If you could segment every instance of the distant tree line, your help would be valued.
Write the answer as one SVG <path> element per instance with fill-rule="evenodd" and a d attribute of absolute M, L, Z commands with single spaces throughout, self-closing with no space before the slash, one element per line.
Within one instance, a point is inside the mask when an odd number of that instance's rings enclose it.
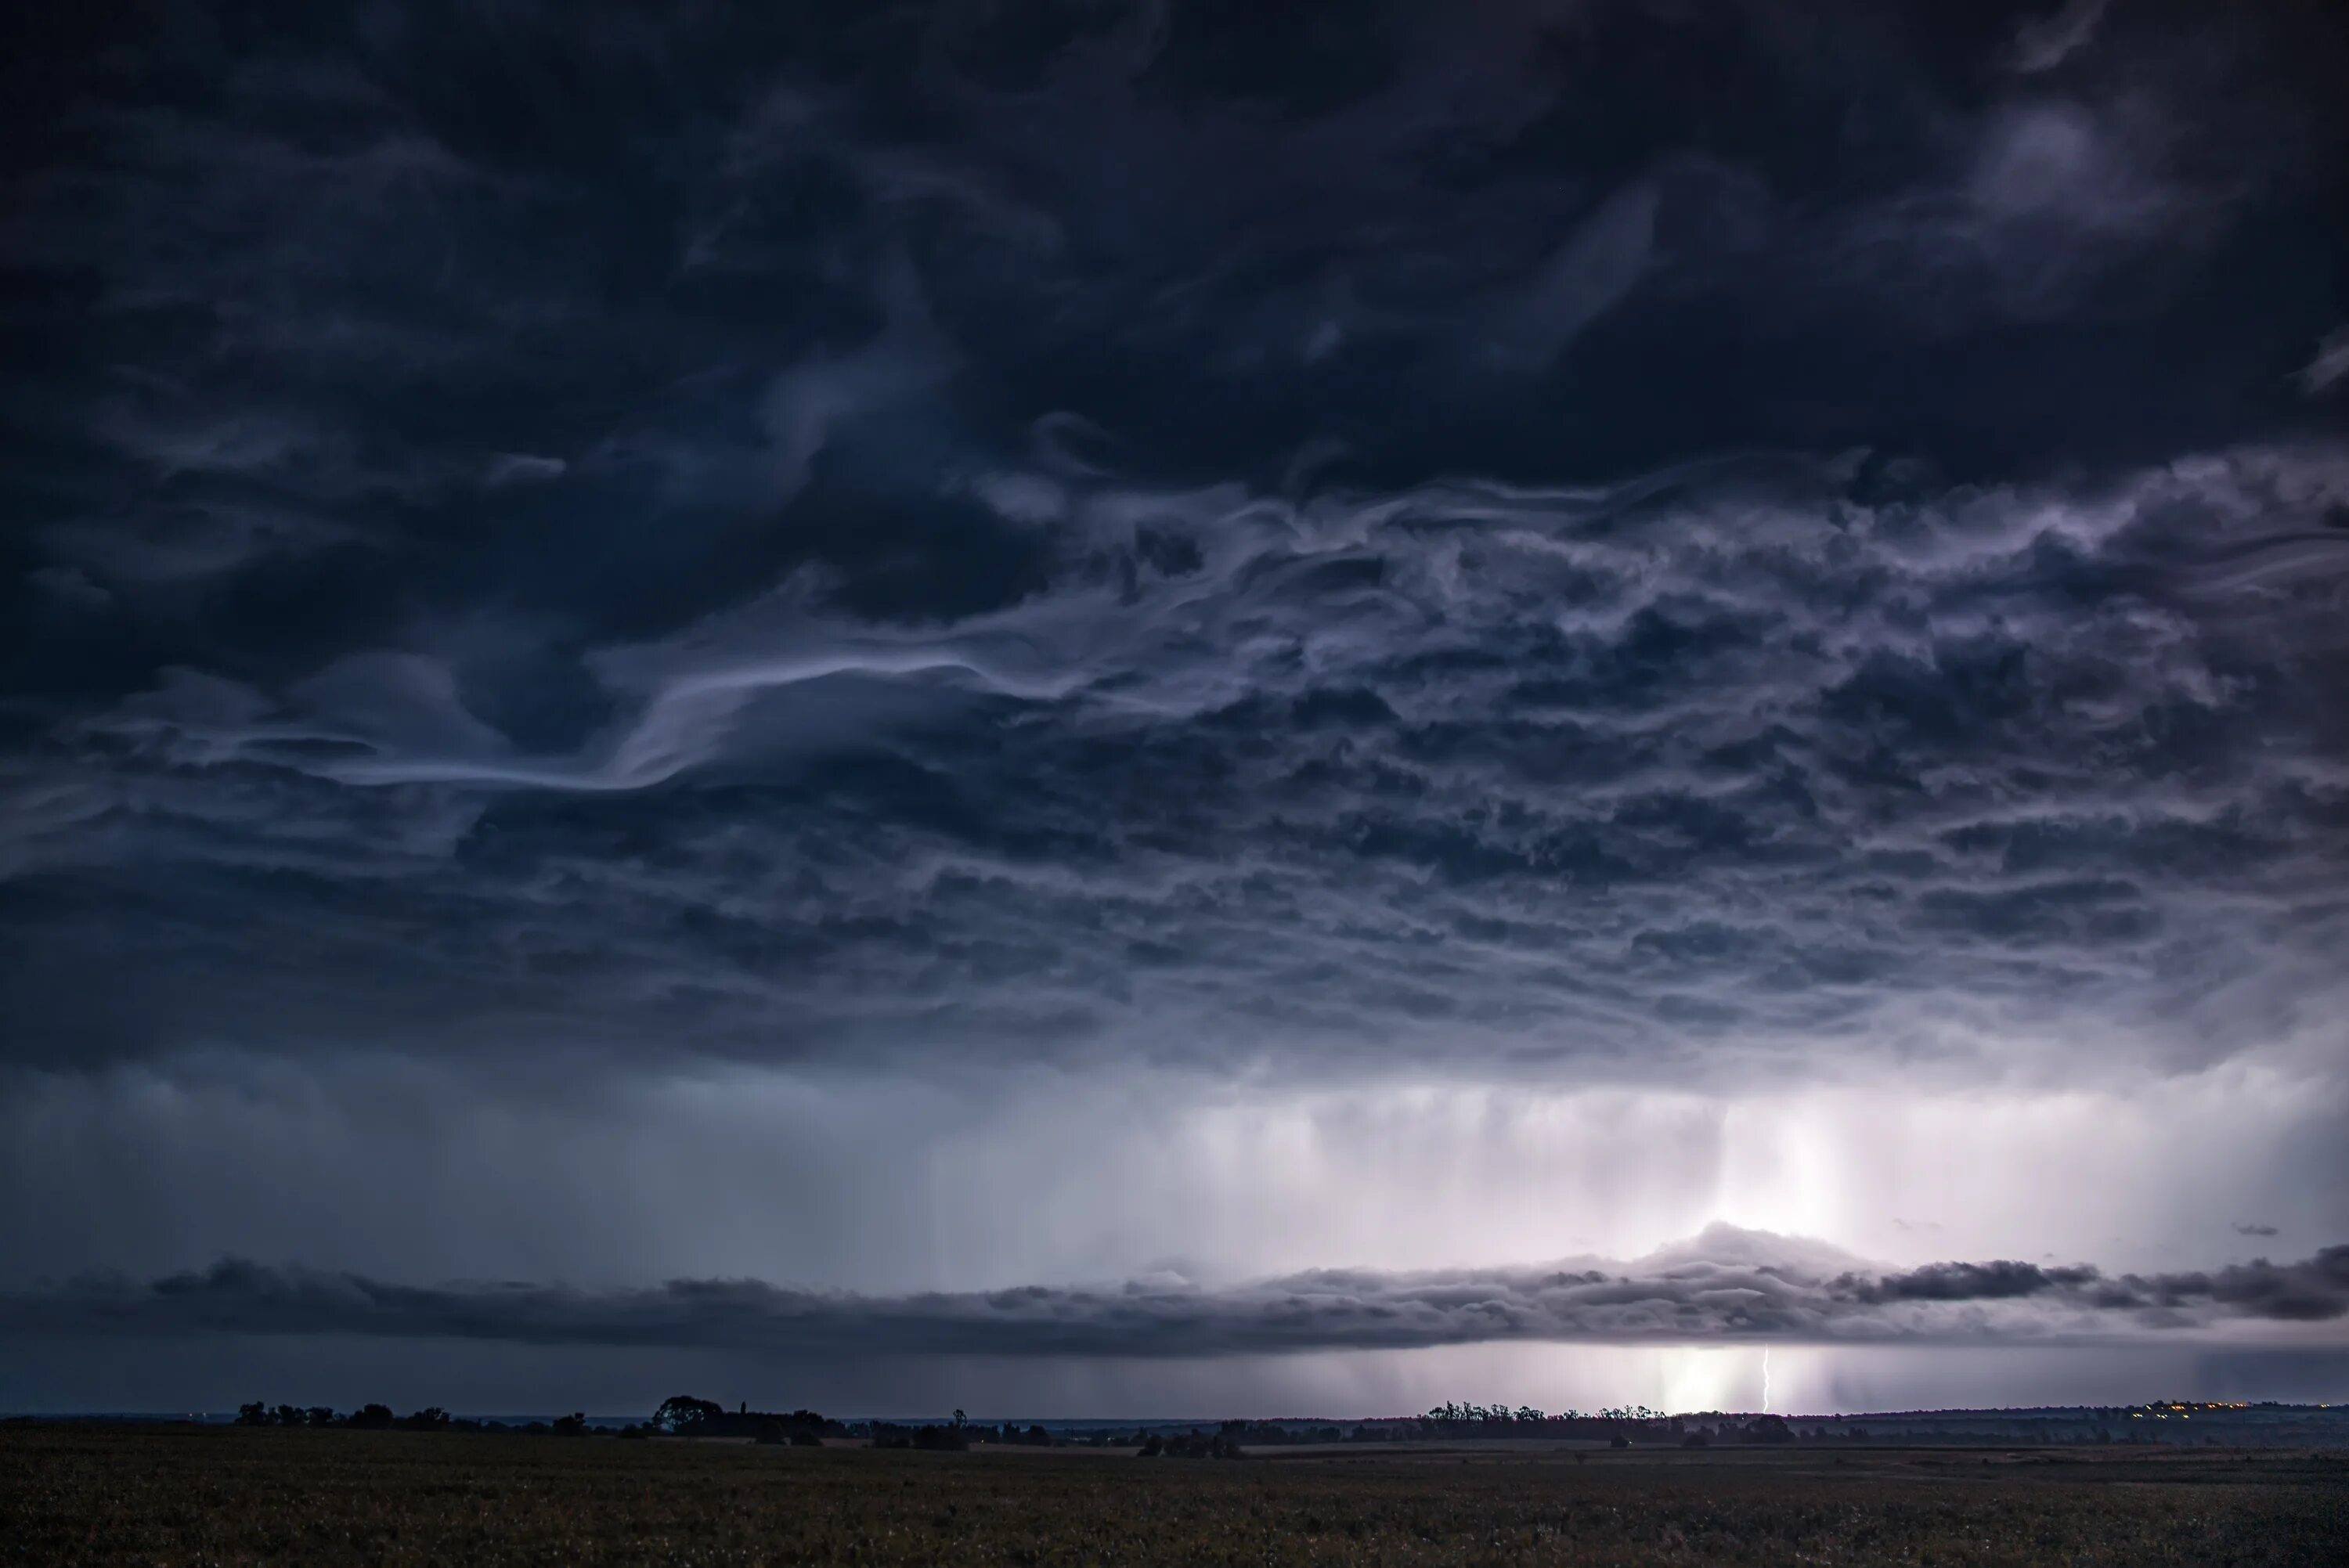
<path fill-rule="evenodd" d="M 428 1431 L 507 1431 L 563 1436 L 584 1436 L 590 1430 L 585 1414 L 577 1412 L 554 1418 L 520 1424 L 453 1417 L 440 1407 L 429 1407 L 399 1417 L 388 1406 L 372 1402 L 340 1415 L 329 1407 L 270 1406 L 257 1401 L 240 1405 L 235 1425 L 252 1427 L 347 1428 L 359 1429 Z"/>
<path fill-rule="evenodd" d="M 732 1409 L 694 1395 L 664 1399 L 648 1418 L 631 1425 L 593 1427 L 583 1412 L 519 1423 L 457 1417 L 434 1405 L 402 1415 L 378 1402 L 340 1413 L 330 1407 L 252 1402 L 239 1407 L 236 1424 L 248 1427 L 502 1433 L 572 1437 L 719 1439 L 802 1447 L 858 1440 L 877 1448 L 952 1452 L 976 1446 L 1070 1447 L 1129 1450 L 1146 1458 L 1231 1458 L 1268 1447 L 1526 1438 L 1622 1448 L 1661 1444 L 1699 1449 L 1723 1444 L 1963 1443 L 1993 1440 L 2040 1443 L 2217 1443 L 2222 1423 L 2229 1441 L 2282 1445 L 2338 1442 L 2342 1415 L 2321 1407 L 2160 1402 L 2136 1407 L 2070 1407 L 2038 1409 L 1920 1411 L 1793 1422 L 1779 1415 L 1665 1414 L 1640 1405 L 1551 1413 L 1526 1405 L 1445 1402 L 1423 1415 L 1353 1421 L 1257 1420 L 1049 1429 L 1041 1424 L 972 1423 L 960 1409 L 940 1422 L 842 1421 L 808 1409 L 753 1411 L 743 1402 Z M 4 1424 L 26 1424 L 47 1418 L 13 1418 Z"/>
<path fill-rule="evenodd" d="M 1227 1421 L 1217 1431 L 1139 1429 L 1128 1432 L 1097 1431 L 1080 1437 L 1051 1431 L 1041 1424 L 972 1423 L 960 1408 L 944 1422 L 914 1424 L 875 1420 L 844 1422 L 802 1408 L 786 1412 L 753 1410 L 745 1402 L 730 1410 L 714 1400 L 683 1393 L 665 1398 L 646 1421 L 629 1426 L 591 1428 L 584 1413 L 520 1424 L 457 1417 L 437 1406 L 399 1416 L 383 1404 L 368 1404 L 342 1414 L 329 1408 L 251 1403 L 239 1407 L 238 1426 L 450 1432 L 502 1432 L 568 1436 L 594 1435 L 638 1439 L 654 1437 L 740 1440 L 800 1447 L 820 1446 L 827 1440 L 863 1441 L 874 1448 L 957 1452 L 978 1444 L 1042 1448 L 1072 1445 L 1131 1448 L 1145 1457 L 1238 1457 L 1243 1438 L 1254 1434 L 1252 1440 L 1287 1440 L 1286 1431 L 1269 1424 Z"/>
<path fill-rule="evenodd" d="M 1131 1448 L 1145 1458 L 1233 1458 L 1250 1447 L 1512 1436 L 1573 1438 L 1679 1437 L 1681 1422 L 1640 1407 L 1553 1415 L 1530 1408 L 1447 1403 L 1419 1418 L 1347 1424 L 1228 1419 L 1213 1428 L 1154 1427 L 1056 1433 L 1039 1424 L 972 1424 L 959 1408 L 945 1422 L 916 1424 L 879 1420 L 841 1421 L 807 1408 L 781 1411 L 753 1410 L 744 1402 L 730 1410 L 714 1400 L 683 1393 L 665 1398 L 645 1422 L 600 1429 L 619 1438 L 674 1437 L 813 1447 L 829 1440 L 864 1441 L 875 1448 L 952 1451 L 982 1446 Z M 341 1413 L 326 1407 L 271 1406 L 258 1401 L 241 1406 L 236 1421 L 241 1426 L 421 1431 L 502 1432 L 576 1437 L 594 1431 L 583 1412 L 520 1424 L 457 1417 L 435 1405 L 402 1416 L 377 1402 Z"/>
<path fill-rule="evenodd" d="M 730 1412 L 716 1402 L 689 1395 L 676 1395 L 663 1401 L 651 1418 L 650 1428 L 670 1436 L 712 1438 L 749 1438 L 756 1442 L 819 1447 L 825 1437 L 845 1438 L 851 1436 L 846 1425 L 803 1408 L 787 1413 L 749 1410 L 747 1403 Z"/>

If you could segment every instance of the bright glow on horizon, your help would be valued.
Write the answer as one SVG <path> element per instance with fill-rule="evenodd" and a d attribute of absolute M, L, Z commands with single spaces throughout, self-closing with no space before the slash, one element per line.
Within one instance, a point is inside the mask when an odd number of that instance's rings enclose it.
<path fill-rule="evenodd" d="M 490 1102 L 458 1095 L 440 1064 L 353 1057 L 319 1065 L 209 1059 L 88 1078 L 29 1078 L 0 1125 L 0 1212 L 22 1242 L 8 1267 L 26 1276 L 88 1268 L 87 1236 L 117 1235 L 112 1265 L 135 1273 L 203 1266 L 223 1253 L 423 1281 L 533 1272 L 587 1286 L 743 1274 L 876 1292 L 1101 1283 L 1171 1271 L 1204 1284 L 1332 1266 L 1407 1269 L 1639 1257 L 1721 1222 L 1825 1243 L 1890 1266 L 1962 1257 L 2093 1263 L 2110 1269 L 2196 1266 L 2319 1243 L 2349 1225 L 2349 1192 L 2282 1175 L 2338 1139 L 2341 1085 L 2233 1068 L 2123 1089 L 1915 1097 L 1889 1085 L 1738 1098 L 1630 1088 L 1557 1091 L 1421 1084 L 1252 1091 L 1168 1074 L 1117 1084 L 1042 1074 L 960 1091 L 949 1082 L 878 1084 L 750 1068 L 643 1082 L 626 1094 Z M 302 1181 L 318 1159 L 388 1163 L 398 1150 L 407 1179 L 396 1192 Z M 45 1203 L 43 1173 L 79 1156 L 109 1177 Z M 234 1186 L 191 1184 L 192 1169 L 243 1171 Z M 829 1210 L 776 1200 L 820 1185 L 833 1196 Z M 2224 1124 L 2229 1140 L 2178 1139 L 2174 1129 Z M 885 1144 L 908 1155 L 874 1165 L 865 1151 Z M 2244 1221 L 2278 1229 L 2278 1240 L 2236 1233 Z"/>
<path fill-rule="evenodd" d="M 1745 1391 L 1754 1386 L 1757 1357 L 1748 1347 L 1686 1347 L 1661 1352 L 1659 1356 L 1661 1388 L 1655 1403 L 1671 1415 L 1740 1408 L 1745 1401 Z"/>
<path fill-rule="evenodd" d="M 1708 1219 L 1744 1228 L 1844 1243 L 1851 1227 L 1848 1173 L 1842 1168 L 1836 1110 L 1814 1097 L 1741 1102 L 1730 1105 L 1723 1115 L 1720 1171 L 1713 1210 Z"/>

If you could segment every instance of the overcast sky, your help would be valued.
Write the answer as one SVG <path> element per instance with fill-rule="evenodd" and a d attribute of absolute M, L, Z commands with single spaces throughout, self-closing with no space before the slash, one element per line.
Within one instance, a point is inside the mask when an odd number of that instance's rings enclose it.
<path fill-rule="evenodd" d="M 0 1408 L 217 1408 L 246 1398 L 631 1411 L 678 1388 L 789 1407 L 1052 1415 L 1393 1413 L 1443 1400 L 1808 1408 L 2173 1396 L 2349 1397 L 2349 26 L 2315 1 L 1886 5 L 1859 0 L 890 4 L 730 8 L 556 4 L 152 4 L 26 7 L 0 46 Z"/>

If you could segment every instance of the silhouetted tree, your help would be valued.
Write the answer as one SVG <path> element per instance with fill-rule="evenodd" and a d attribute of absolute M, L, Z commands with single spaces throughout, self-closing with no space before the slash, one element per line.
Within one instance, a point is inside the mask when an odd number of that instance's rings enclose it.
<path fill-rule="evenodd" d="M 300 1427 L 307 1424 L 306 1413 L 301 1408 L 288 1404 L 279 1404 L 274 1413 L 275 1424 L 284 1427 Z"/>
<path fill-rule="evenodd" d="M 574 1412 L 558 1418 L 552 1423 L 554 1434 L 559 1436 L 585 1436 L 588 1430 L 587 1421 L 584 1412 Z"/>
<path fill-rule="evenodd" d="M 330 1407 L 312 1407 L 305 1413 L 306 1424 L 313 1428 L 331 1427 L 336 1419 L 336 1413 Z"/>
<path fill-rule="evenodd" d="M 688 1395 L 678 1395 L 664 1400 L 652 1417 L 656 1425 L 675 1435 L 692 1435 L 723 1416 L 722 1407 L 712 1401 Z"/>
<path fill-rule="evenodd" d="M 255 1427 L 266 1425 L 269 1420 L 268 1408 L 264 1402 L 256 1401 L 240 1405 L 236 1425 Z"/>
<path fill-rule="evenodd" d="M 389 1429 L 395 1422 L 395 1415 L 388 1407 L 377 1403 L 370 1403 L 352 1412 L 347 1418 L 347 1424 L 354 1428 L 375 1429 Z"/>

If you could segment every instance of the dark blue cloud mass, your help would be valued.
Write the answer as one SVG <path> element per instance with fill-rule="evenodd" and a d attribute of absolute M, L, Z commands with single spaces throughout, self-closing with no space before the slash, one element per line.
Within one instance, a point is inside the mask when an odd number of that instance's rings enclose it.
<path fill-rule="evenodd" d="M 1231 12 L 1207 5 L 781 7 L 767 15 L 415 4 L 367 9 L 172 5 L 23 21 L 6 231 L 5 829 L 0 845 L 9 1053 L 57 1067 L 217 1042 L 244 1047 L 613 1045 L 792 1059 L 870 1050 L 1315 1062 L 1391 1050 L 1683 1076 L 1839 1038 L 1911 1054 L 1994 1036 L 2095 1033 L 2182 1062 L 2337 1019 L 2348 820 L 2349 447 L 2320 348 L 2343 318 L 2341 233 L 2309 222 L 2341 182 L 2340 29 L 2292 5 L 2249 23 L 2186 7 L 2023 11 L 1621 4 Z"/>
<path fill-rule="evenodd" d="M 2341 1258 L 2187 1269 L 2219 1226 L 2321 1246 L 2348 1190 L 2349 965 L 2349 26 L 2327 5 L 1580 0 L 1250 6 L 1179 0 L 697 6 L 401 0 L 367 6 L 134 0 L 16 9 L 0 32 L 0 1333 L 209 1330 L 775 1346 L 803 1328 L 876 1354 L 1216 1354 L 1628 1336 L 1651 1308 L 1702 1338 L 1766 1298 L 1778 1333 L 1940 1341 L 2341 1321 Z M 1720 1216 L 1787 1231 L 1910 1222 L 1860 1212 L 1874 1171 L 1886 1206 L 1984 1264 L 1737 1278 L 1734 1301 L 1456 1265 L 1444 1246 L 1630 1253 Z M 1398 1219 L 1342 1233 L 1380 1265 L 1343 1278 L 1219 1240 L 1344 1204 L 1379 1170 Z M 1268 1286 L 988 1295 L 1006 1280 L 1123 1276 L 1165 1245 Z M 489 1260 L 581 1289 L 410 1291 Z M 962 1195 L 1035 1191 L 988 1240 L 938 1220 Z M 2077 1222 L 1982 1246 L 1966 1208 Z M 804 1254 L 810 1287 L 647 1283 L 725 1271 L 777 1277 Z M 1528 1171 L 1557 1192 L 1457 1239 Z M 386 1167 L 414 1158 L 414 1213 L 381 1196 Z"/>

